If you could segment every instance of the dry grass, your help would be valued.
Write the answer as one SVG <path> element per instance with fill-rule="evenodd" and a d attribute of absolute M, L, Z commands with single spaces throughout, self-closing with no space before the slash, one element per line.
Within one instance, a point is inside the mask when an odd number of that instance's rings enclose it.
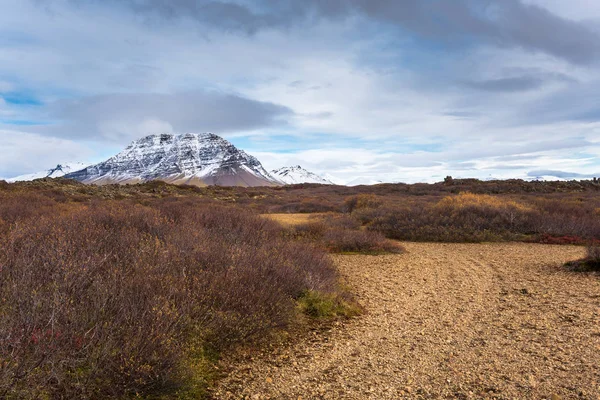
<path fill-rule="evenodd" d="M 290 227 L 308 223 L 312 222 L 315 219 L 317 219 L 324 215 L 324 213 L 276 213 L 272 214 L 263 214 L 265 217 L 277 222 L 285 226 Z"/>
<path fill-rule="evenodd" d="M 524 212 L 533 211 L 532 207 L 513 200 L 501 198 L 496 196 L 466 192 L 453 196 L 448 196 L 439 201 L 435 206 L 445 210 L 456 210 L 478 208 L 476 209 L 487 208 L 498 211 L 502 211 L 506 210 L 507 212 L 516 211 Z"/>

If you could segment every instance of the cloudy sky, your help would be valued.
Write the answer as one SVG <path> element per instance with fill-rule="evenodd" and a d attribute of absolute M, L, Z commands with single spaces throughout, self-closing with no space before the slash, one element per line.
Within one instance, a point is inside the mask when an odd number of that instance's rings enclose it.
<path fill-rule="evenodd" d="M 317 173 L 328 173 L 344 181 L 440 181 L 444 176 L 489 178 L 536 177 L 583 178 L 600 175 L 600 2 L 581 0 L 316 0 L 0 0 L 0 178 L 43 170 L 65 161 L 99 162 L 116 153 L 134 139 L 156 132 L 214 132 L 259 158 L 267 168 L 299 164 Z"/>

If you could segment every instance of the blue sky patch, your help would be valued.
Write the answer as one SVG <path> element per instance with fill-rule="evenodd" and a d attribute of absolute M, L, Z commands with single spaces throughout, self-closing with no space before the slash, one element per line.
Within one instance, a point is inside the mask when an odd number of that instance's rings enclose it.
<path fill-rule="evenodd" d="M 44 104 L 41 100 L 30 94 L 23 92 L 10 92 L 1 95 L 1 96 L 7 104 L 18 106 L 40 106 Z"/>

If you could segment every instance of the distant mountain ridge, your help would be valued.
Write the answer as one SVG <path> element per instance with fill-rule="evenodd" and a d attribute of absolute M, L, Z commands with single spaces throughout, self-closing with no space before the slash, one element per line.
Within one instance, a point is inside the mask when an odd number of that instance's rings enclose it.
<path fill-rule="evenodd" d="M 121 152 L 103 162 L 92 165 L 80 163 L 59 164 L 54 168 L 36 173 L 16 177 L 8 180 L 9 182 L 24 181 L 50 177 L 50 178 L 65 177 L 89 184 L 130 184 L 146 182 L 152 180 L 160 180 L 174 184 L 186 184 L 198 186 L 216 185 L 223 186 L 274 186 L 305 183 L 332 184 L 332 182 L 299 166 L 285 167 L 267 172 L 258 159 L 235 147 L 232 143 L 212 133 L 195 133 L 175 134 L 165 133 L 146 136 L 134 141 Z"/>
<path fill-rule="evenodd" d="M 48 178 L 55 178 L 62 177 L 70 173 L 86 168 L 89 164 L 82 163 L 78 162 L 72 162 L 70 163 L 66 163 L 58 164 L 53 168 L 35 173 L 22 175 L 15 177 L 7 179 L 7 182 L 30 181 L 35 179 Z"/>
<path fill-rule="evenodd" d="M 326 179 L 303 168 L 299 165 L 289 167 L 285 167 L 270 171 L 270 174 L 277 180 L 285 184 L 315 183 L 322 184 L 333 184 L 332 182 Z"/>

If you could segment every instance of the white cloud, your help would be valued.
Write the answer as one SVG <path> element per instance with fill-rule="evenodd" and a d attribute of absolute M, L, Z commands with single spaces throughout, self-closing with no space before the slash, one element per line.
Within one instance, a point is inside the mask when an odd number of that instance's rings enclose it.
<path fill-rule="evenodd" d="M 576 21 L 581 20 L 600 19 L 600 5 L 599 3 L 587 0 L 570 0 L 567 2 L 563 0 L 525 0 L 524 3 L 533 4 L 546 8 L 552 12 L 562 16 Z"/>
<path fill-rule="evenodd" d="M 88 147 L 79 143 L 69 140 L 54 138 L 28 133 L 4 130 L 0 130 L 0 140 L 2 143 L 2 156 L 0 164 L 0 176 L 8 178 L 22 174 L 40 171 L 48 169 L 58 164 L 73 161 L 87 161 L 93 153 Z"/>
<path fill-rule="evenodd" d="M 597 157 L 600 153 L 600 142 L 593 142 L 598 127 L 590 125 L 587 129 L 589 137 L 566 139 L 553 139 L 551 135 L 543 139 L 544 134 L 552 130 L 548 127 L 528 129 L 515 128 L 511 135 L 520 137 L 520 141 L 510 142 L 500 139 L 502 132 L 495 132 L 496 138 L 486 137 L 476 140 L 448 143 L 438 151 L 395 151 L 391 148 L 386 151 L 360 148 L 315 149 L 285 153 L 250 151 L 250 153 L 258 157 L 268 169 L 299 164 L 309 170 L 322 175 L 331 174 L 346 183 L 351 182 L 358 178 L 364 182 L 378 181 L 389 182 L 438 182 L 448 175 L 460 178 L 470 177 L 484 179 L 492 177 L 498 179 L 521 178 L 529 178 L 529 172 L 536 170 L 556 170 L 576 172 L 589 175 L 600 174 L 600 164 Z M 581 131 L 585 128 L 577 125 L 562 125 L 554 129 Z"/>
<path fill-rule="evenodd" d="M 30 91 L 45 101 L 46 118 L 61 123 L 53 128 L 44 127 L 32 128 L 39 135 L 11 133 L 24 149 L 28 141 L 51 144 L 50 148 L 86 151 L 83 141 L 93 137 L 104 140 L 97 145 L 105 148 L 151 133 L 166 131 L 223 131 L 230 137 L 262 135 L 264 140 L 248 149 L 272 168 L 298 163 L 320 173 L 329 172 L 349 179 L 356 175 L 385 176 L 387 180 L 436 180 L 444 174 L 485 177 L 492 173 L 504 177 L 523 176 L 527 169 L 593 170 L 594 166 L 584 165 L 579 153 L 597 154 L 597 146 L 588 144 L 600 135 L 599 128 L 588 120 L 574 120 L 576 110 L 594 111 L 596 93 L 600 86 L 595 65 L 576 65 L 552 55 L 516 46 L 500 47 L 490 44 L 443 51 L 443 43 L 423 43 L 407 34 L 391 36 L 385 25 L 371 26 L 360 19 L 326 20 L 308 26 L 264 30 L 251 35 L 240 35 L 193 23 L 187 19 L 172 19 L 167 25 L 94 2 L 84 7 L 71 7 L 77 2 L 63 1 L 52 11 L 38 6 L 41 2 L 0 0 L 0 34 L 0 77 L 15 77 L 14 82 L 0 81 L 0 91 Z M 227 93 L 253 103 L 266 102 L 293 110 L 276 122 L 237 123 L 259 114 L 254 107 L 244 116 L 238 107 L 208 99 L 183 99 L 180 94 L 191 91 Z M 556 0 L 529 0 L 576 21 L 600 15 L 600 8 L 583 0 L 575 0 L 566 5 Z M 49 157 L 21 150 L 20 168 L 15 158 L 1 158 L 0 171 L 30 172 Z M 0 99 L 0 118 L 17 115 L 19 120 L 34 119 L 44 113 L 16 108 Z M 534 84 L 524 91 L 486 91 L 490 83 L 502 83 L 502 79 Z M 299 151 L 294 145 L 304 137 L 313 138 L 317 133 L 328 137 L 327 150 L 318 143 L 302 145 L 316 150 Z M 299 139 L 279 148 L 268 140 L 275 135 L 292 135 Z M 536 155 L 512 164 L 494 158 L 527 154 L 527 150 Z M 148 106 L 149 98 L 165 96 L 172 108 Z M 589 87 L 584 97 L 578 88 Z"/>
<path fill-rule="evenodd" d="M 14 85 L 9 82 L 0 80 L 0 93 L 8 92 L 13 90 L 14 89 Z"/>
<path fill-rule="evenodd" d="M 8 106 L 5 100 L 1 97 L 0 98 L 0 117 L 7 117 L 11 115 L 12 115 L 12 113 L 8 108 Z"/>

